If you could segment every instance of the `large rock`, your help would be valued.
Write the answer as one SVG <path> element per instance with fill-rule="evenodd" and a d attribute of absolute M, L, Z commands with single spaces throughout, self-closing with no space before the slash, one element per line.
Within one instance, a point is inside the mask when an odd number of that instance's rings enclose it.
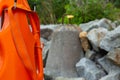
<path fill-rule="evenodd" d="M 41 37 L 47 40 L 51 40 L 51 36 L 53 32 L 54 31 L 48 28 L 44 29 L 41 29 Z"/>
<path fill-rule="evenodd" d="M 106 73 L 101 69 L 97 68 L 96 64 L 92 61 L 86 58 L 82 58 L 76 65 L 77 71 L 80 77 L 83 77 L 87 80 L 97 80 L 106 75 Z"/>
<path fill-rule="evenodd" d="M 113 23 L 112 21 L 112 25 L 113 29 L 117 28 L 120 24 L 120 21 L 114 21 Z"/>
<path fill-rule="evenodd" d="M 46 54 L 49 49 L 49 47 L 51 43 L 51 41 L 49 41 L 43 38 L 40 38 L 40 39 L 44 46 L 43 45 L 43 50 L 42 55 L 43 53 L 43 60 L 45 58 Z"/>
<path fill-rule="evenodd" d="M 60 26 L 61 25 L 48 24 L 50 25 L 40 25 L 40 28 L 43 29 L 50 29 L 54 31 L 56 31 L 54 30 Z"/>
<path fill-rule="evenodd" d="M 60 25 L 55 25 L 52 24 L 48 25 L 40 25 L 41 35 L 41 37 L 47 40 L 51 40 L 51 36 L 54 31 L 58 28 L 59 28 Z"/>
<path fill-rule="evenodd" d="M 84 31 L 88 32 L 94 28 L 102 27 L 107 29 L 110 30 L 112 29 L 112 24 L 110 20 L 103 18 L 104 19 L 92 21 L 84 24 L 80 24 L 80 28 Z"/>
<path fill-rule="evenodd" d="M 44 74 L 44 80 L 53 80 L 53 78 L 49 75 Z"/>
<path fill-rule="evenodd" d="M 95 62 L 96 64 L 97 62 L 97 60 L 103 57 L 104 55 L 105 57 L 106 52 L 104 52 L 101 50 L 98 52 L 93 51 L 89 50 L 85 53 L 85 57 Z"/>
<path fill-rule="evenodd" d="M 106 29 L 110 30 L 114 29 L 112 27 L 112 22 L 109 20 L 105 18 L 101 19 L 98 23 L 95 24 L 98 25 L 100 27 L 106 28 Z"/>
<path fill-rule="evenodd" d="M 54 80 L 86 80 L 83 78 L 68 78 L 62 77 L 58 77 Z"/>
<path fill-rule="evenodd" d="M 93 58 L 96 53 L 94 51 L 88 50 L 87 52 L 86 50 L 85 56 L 86 58 L 91 59 Z"/>
<path fill-rule="evenodd" d="M 104 77 L 99 80 L 120 80 L 120 72 L 111 72 L 111 73 Z"/>
<path fill-rule="evenodd" d="M 101 41 L 108 32 L 108 30 L 104 28 L 94 28 L 96 29 L 91 29 L 93 30 L 89 31 L 87 36 L 92 45 L 93 49 L 97 51 L 99 50 L 99 45 Z"/>
<path fill-rule="evenodd" d="M 87 32 L 81 31 L 83 32 L 80 32 L 79 36 L 83 50 L 86 52 L 89 50 L 90 50 L 91 47 L 90 46 L 87 36 Z"/>
<path fill-rule="evenodd" d="M 77 75 L 75 67 L 75 65 L 79 60 L 82 56 L 83 58 L 83 52 L 81 46 L 81 44 L 79 40 L 79 32 L 76 28 L 76 26 L 74 29 L 74 26 L 69 26 L 71 25 L 65 26 L 65 25 L 63 26 L 59 29 L 53 33 L 53 36 L 51 44 L 49 51 L 49 53 L 46 66 L 45 71 L 47 75 L 50 75 L 54 77 L 60 76 L 67 77 L 76 77 Z"/>
<path fill-rule="evenodd" d="M 113 61 L 110 60 L 106 57 L 102 57 L 104 58 L 98 59 L 98 63 L 103 67 L 107 74 L 108 73 L 112 72 L 116 72 L 120 71 L 120 67 L 116 65 Z"/>
<path fill-rule="evenodd" d="M 43 44 L 44 42 L 44 45 L 49 41 L 41 37 L 40 40 Z"/>
<path fill-rule="evenodd" d="M 114 50 L 112 49 L 120 47 L 120 26 L 118 27 L 112 31 L 108 32 L 105 37 L 104 37 L 100 43 L 100 47 L 105 50 L 107 51 Z"/>
<path fill-rule="evenodd" d="M 99 27 L 95 24 L 100 20 L 93 20 L 95 21 L 91 21 L 87 23 L 81 24 L 80 25 L 80 29 L 81 27 L 82 31 L 86 31 L 87 32 L 94 28 L 98 28 Z"/>
<path fill-rule="evenodd" d="M 111 51 L 107 54 L 107 57 L 112 60 L 117 64 L 120 65 L 120 48 L 117 48 Z"/>
<path fill-rule="evenodd" d="M 42 51 L 43 55 L 43 59 L 44 59 L 46 55 L 49 51 L 50 45 L 51 45 L 51 41 L 48 41 L 48 42 L 44 44 L 43 53 Z"/>
<path fill-rule="evenodd" d="M 45 67 L 46 62 L 49 50 L 50 42 L 50 41 L 45 40 L 47 39 L 41 38 L 40 39 L 41 43 L 43 43 L 43 45 L 42 56 L 44 67 Z"/>
<path fill-rule="evenodd" d="M 42 55 L 43 59 L 44 67 L 46 67 L 46 64 L 49 53 L 50 45 L 51 45 L 51 41 L 48 41 L 48 42 L 44 44 L 44 47 L 42 52 L 43 56 Z"/>

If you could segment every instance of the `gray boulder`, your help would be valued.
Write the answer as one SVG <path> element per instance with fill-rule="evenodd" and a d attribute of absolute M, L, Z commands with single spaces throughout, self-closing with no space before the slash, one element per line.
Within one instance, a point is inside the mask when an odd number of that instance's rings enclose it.
<path fill-rule="evenodd" d="M 106 28 L 106 29 L 110 30 L 114 29 L 112 27 L 112 22 L 109 20 L 105 18 L 101 19 L 98 23 L 95 24 L 98 25 L 100 27 Z"/>
<path fill-rule="evenodd" d="M 41 29 L 41 37 L 47 40 L 51 40 L 51 36 L 53 32 L 54 31 L 48 28 L 44 29 Z"/>
<path fill-rule="evenodd" d="M 42 55 L 43 59 L 44 67 L 46 67 L 46 64 L 49 53 L 50 45 L 51 45 L 51 41 L 48 41 L 48 42 L 44 44 L 44 47 L 42 53 L 43 57 Z"/>
<path fill-rule="evenodd" d="M 87 52 L 86 50 L 85 56 L 86 58 L 91 59 L 92 59 L 92 58 L 96 53 L 94 51 L 88 50 Z"/>
<path fill-rule="evenodd" d="M 80 24 L 80 28 L 84 31 L 88 32 L 94 28 L 102 27 L 107 29 L 110 30 L 112 29 L 112 25 L 111 21 L 105 18 L 102 18 L 104 19 L 92 21 L 84 24 Z"/>
<path fill-rule="evenodd" d="M 93 20 L 95 21 L 91 21 L 87 23 L 81 24 L 80 25 L 80 29 L 81 27 L 82 31 L 86 31 L 87 32 L 94 28 L 98 28 L 99 27 L 95 24 L 100 20 Z"/>
<path fill-rule="evenodd" d="M 120 21 L 114 21 L 112 24 L 113 29 L 117 28 L 120 24 Z"/>
<path fill-rule="evenodd" d="M 86 58 L 82 58 L 76 65 L 77 71 L 79 76 L 82 77 L 83 77 L 87 80 L 97 80 L 106 75 L 106 73 L 101 69 L 97 68 L 96 64 L 92 61 Z"/>
<path fill-rule="evenodd" d="M 107 51 L 114 50 L 112 49 L 120 47 L 120 26 L 118 27 L 112 31 L 108 32 L 105 37 L 101 40 L 100 44 L 100 48 L 101 48 Z"/>
<path fill-rule="evenodd" d="M 98 59 L 98 63 L 103 67 L 107 74 L 108 73 L 112 72 L 116 72 L 120 71 L 120 67 L 118 66 L 112 61 L 106 57 L 102 57 L 104 58 Z"/>
<path fill-rule="evenodd" d="M 107 54 L 107 57 L 113 61 L 117 64 L 120 65 L 120 48 L 117 48 L 111 51 Z"/>
<path fill-rule="evenodd" d="M 104 77 L 99 80 L 120 80 L 120 72 L 111 72 L 111 73 Z"/>
<path fill-rule="evenodd" d="M 49 75 L 48 75 L 44 74 L 44 80 L 55 80 Z"/>
<path fill-rule="evenodd" d="M 46 44 L 46 43 L 49 41 L 41 37 L 40 39 L 42 43 Z"/>
<path fill-rule="evenodd" d="M 49 51 L 50 41 L 47 40 L 43 38 L 40 38 L 40 40 L 44 45 L 42 52 L 42 55 L 44 67 L 45 67 L 46 62 L 48 53 Z"/>
<path fill-rule="evenodd" d="M 56 25 L 50 24 L 48 25 L 40 25 L 41 35 L 41 37 L 47 40 L 51 40 L 52 33 L 58 28 L 59 28 L 60 25 Z"/>
<path fill-rule="evenodd" d="M 62 77 L 58 77 L 54 80 L 86 80 L 83 78 L 68 78 Z"/>
<path fill-rule="evenodd" d="M 85 55 L 83 55 L 83 49 L 82 51 L 81 44 L 79 38 L 79 32 L 76 28 L 76 26 L 74 29 L 74 26 L 66 25 L 62 26 L 58 29 L 58 30 L 53 33 L 53 36 L 51 42 L 52 40 L 51 45 L 49 51 L 49 53 L 46 66 L 45 71 L 47 75 L 50 75 L 54 77 L 60 76 L 67 77 L 76 77 L 77 75 L 77 74 L 76 70 L 75 65 L 79 60 L 81 58 Z"/>
<path fill-rule="evenodd" d="M 42 53 L 43 56 L 41 57 L 44 59 L 46 55 L 49 50 L 49 48 L 51 41 L 49 41 L 43 38 L 40 38 L 41 41 L 44 45 Z"/>
<path fill-rule="evenodd" d="M 94 28 L 96 29 L 91 29 L 93 30 L 89 31 L 87 36 L 89 40 L 92 45 L 93 49 L 97 51 L 99 50 L 99 45 L 101 41 L 108 32 L 108 30 L 104 28 Z"/>
<path fill-rule="evenodd" d="M 40 25 L 40 29 L 50 29 L 54 31 L 56 31 L 54 30 L 60 26 L 58 25 L 50 24 L 48 25 Z"/>

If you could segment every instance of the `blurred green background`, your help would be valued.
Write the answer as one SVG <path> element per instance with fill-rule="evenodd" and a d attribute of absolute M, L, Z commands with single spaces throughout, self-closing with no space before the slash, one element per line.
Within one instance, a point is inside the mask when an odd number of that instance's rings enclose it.
<path fill-rule="evenodd" d="M 88 22 L 96 19 L 107 18 L 113 21 L 115 20 L 119 20 L 120 16 L 120 0 L 28 0 L 29 3 L 31 8 L 33 9 L 34 4 L 36 4 L 37 8 L 37 12 L 40 18 L 41 22 L 41 24 L 57 24 L 62 23 L 62 17 L 67 14 L 75 15 L 74 16 L 74 17 L 71 21 L 72 24 L 78 24 Z M 64 23 L 68 23 L 68 20 L 65 16 L 64 21 Z"/>

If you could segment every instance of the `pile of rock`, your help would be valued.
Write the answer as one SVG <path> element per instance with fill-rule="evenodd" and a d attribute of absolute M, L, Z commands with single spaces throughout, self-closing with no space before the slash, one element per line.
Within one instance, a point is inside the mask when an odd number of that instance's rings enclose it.
<path fill-rule="evenodd" d="M 41 28 L 41 32 L 43 30 L 42 36 L 41 39 L 44 43 L 45 46 L 43 50 L 43 54 L 44 64 L 45 70 L 46 80 L 120 80 L 120 27 L 118 23 L 116 22 L 112 22 L 109 20 L 104 18 L 104 19 L 92 21 L 88 23 L 82 24 L 81 23 L 79 28 L 73 25 L 51 25 L 55 27 L 51 28 L 52 27 Z M 50 34 L 48 36 L 44 35 L 44 33 Z M 82 28 L 82 32 L 81 30 Z"/>
<path fill-rule="evenodd" d="M 80 60 L 76 65 L 77 71 L 80 77 L 84 77 L 87 80 L 120 80 L 120 69 L 119 65 L 120 63 L 119 61 L 120 57 L 120 53 L 119 49 L 120 45 L 120 26 L 116 25 L 115 24 L 117 23 L 113 23 L 109 20 L 105 19 L 100 19 L 102 20 L 97 20 L 84 24 L 80 25 L 81 29 L 86 32 L 87 32 L 87 36 L 86 36 L 88 39 L 92 48 L 93 49 L 87 49 L 89 50 L 85 52 L 85 58 L 80 59 Z M 86 25 L 88 26 L 85 26 Z"/>

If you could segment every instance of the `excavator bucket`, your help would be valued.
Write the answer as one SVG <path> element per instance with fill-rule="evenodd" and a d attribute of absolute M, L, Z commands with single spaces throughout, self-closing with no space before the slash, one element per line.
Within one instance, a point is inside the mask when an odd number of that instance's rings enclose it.
<path fill-rule="evenodd" d="M 40 22 L 38 17 L 36 13 L 31 10 L 27 2 L 27 0 L 0 0 L 0 80 L 43 80 L 43 68 L 42 53 L 42 49 L 40 39 Z"/>

